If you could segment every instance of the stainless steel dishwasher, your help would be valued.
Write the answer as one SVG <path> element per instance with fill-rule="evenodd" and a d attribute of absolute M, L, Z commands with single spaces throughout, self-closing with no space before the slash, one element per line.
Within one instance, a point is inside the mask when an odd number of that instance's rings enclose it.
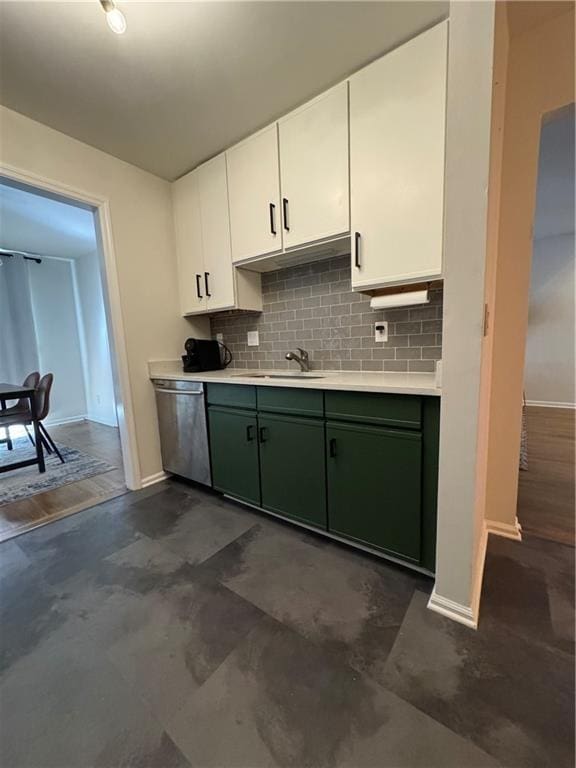
<path fill-rule="evenodd" d="M 164 470 L 206 485 L 212 486 L 211 477 L 206 412 L 204 396 L 204 385 L 200 382 L 153 379 L 154 384 L 159 422 L 162 460 Z"/>

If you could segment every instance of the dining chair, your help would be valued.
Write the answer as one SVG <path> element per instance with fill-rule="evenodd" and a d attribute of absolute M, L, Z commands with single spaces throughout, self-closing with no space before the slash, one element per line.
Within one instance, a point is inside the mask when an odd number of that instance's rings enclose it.
<path fill-rule="evenodd" d="M 25 411 L 29 409 L 29 401 L 26 399 L 19 399 L 15 405 L 8 408 L 5 407 L 5 403 L 4 399 L 0 404 L 0 415 L 5 415 Z M 40 372 L 34 371 L 26 376 L 23 382 L 23 387 L 37 389 L 40 379 Z M 5 427 L 5 438 L 0 440 L 0 443 L 6 442 L 8 450 L 12 450 L 13 446 L 13 442 L 10 435 L 9 427 Z M 27 435 L 33 444 L 33 439 L 26 428 Z"/>
<path fill-rule="evenodd" d="M 48 454 L 56 453 L 61 462 L 65 463 L 64 458 L 42 422 L 48 416 L 50 407 L 50 394 L 54 378 L 52 373 L 48 373 L 41 378 L 36 390 L 37 419 L 41 440 Z M 24 426 L 27 434 L 33 445 L 35 444 L 31 434 L 28 431 L 28 427 L 32 425 L 31 411 L 28 409 L 18 411 L 14 410 L 9 414 L 0 411 L 0 428 L 19 425 Z"/>

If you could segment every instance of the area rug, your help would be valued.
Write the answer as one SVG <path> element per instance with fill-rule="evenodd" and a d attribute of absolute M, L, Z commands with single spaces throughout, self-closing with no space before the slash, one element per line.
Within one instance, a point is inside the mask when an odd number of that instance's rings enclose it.
<path fill-rule="evenodd" d="M 39 473 L 37 465 L 30 466 L 0 474 L 0 506 L 46 491 L 116 469 L 113 465 L 82 452 L 58 443 L 58 447 L 65 461 L 63 465 L 55 454 L 49 455 L 45 453 L 46 473 Z M 27 437 L 14 439 L 12 451 L 8 451 L 6 444 L 0 444 L 0 467 L 13 462 L 34 458 L 36 452 Z"/>

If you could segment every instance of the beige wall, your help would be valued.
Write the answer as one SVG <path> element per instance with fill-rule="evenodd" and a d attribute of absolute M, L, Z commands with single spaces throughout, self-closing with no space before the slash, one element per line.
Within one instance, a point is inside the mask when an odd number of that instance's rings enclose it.
<path fill-rule="evenodd" d="M 188 335 L 206 336 L 208 332 L 207 320 L 190 322 L 179 316 L 171 211 L 170 185 L 165 181 L 5 108 L 0 106 L 0 164 L 107 199 L 109 203 L 126 350 L 141 479 L 161 472 L 158 431 L 153 391 L 147 376 L 147 360 L 152 359 L 174 359 L 180 355 L 183 342 Z"/>
<path fill-rule="evenodd" d="M 511 3 L 505 15 L 499 7 L 496 32 L 500 56 L 507 61 L 505 86 L 501 86 L 500 98 L 504 98 L 503 133 L 500 123 L 502 115 L 496 112 L 493 128 L 493 164 L 490 183 L 491 215 L 488 236 L 489 249 L 486 282 L 486 300 L 489 310 L 489 332 L 484 344 L 481 404 L 484 434 L 480 441 L 478 502 L 488 521 L 492 521 L 513 533 L 515 529 L 524 362 L 527 328 L 533 217 L 535 206 L 540 129 L 543 115 L 574 100 L 574 8 L 572 3 Z M 499 135 L 502 139 L 501 155 L 498 147 Z"/>

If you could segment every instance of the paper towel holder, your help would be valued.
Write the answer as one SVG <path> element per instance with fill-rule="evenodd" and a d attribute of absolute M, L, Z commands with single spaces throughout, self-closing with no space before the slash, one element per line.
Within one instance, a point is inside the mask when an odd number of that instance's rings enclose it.
<path fill-rule="evenodd" d="M 370 308 L 374 310 L 379 310 L 426 304 L 430 302 L 429 292 L 431 283 L 429 282 L 422 284 L 415 284 L 408 286 L 400 286 L 396 288 L 390 288 L 373 294 L 370 303 Z"/>

